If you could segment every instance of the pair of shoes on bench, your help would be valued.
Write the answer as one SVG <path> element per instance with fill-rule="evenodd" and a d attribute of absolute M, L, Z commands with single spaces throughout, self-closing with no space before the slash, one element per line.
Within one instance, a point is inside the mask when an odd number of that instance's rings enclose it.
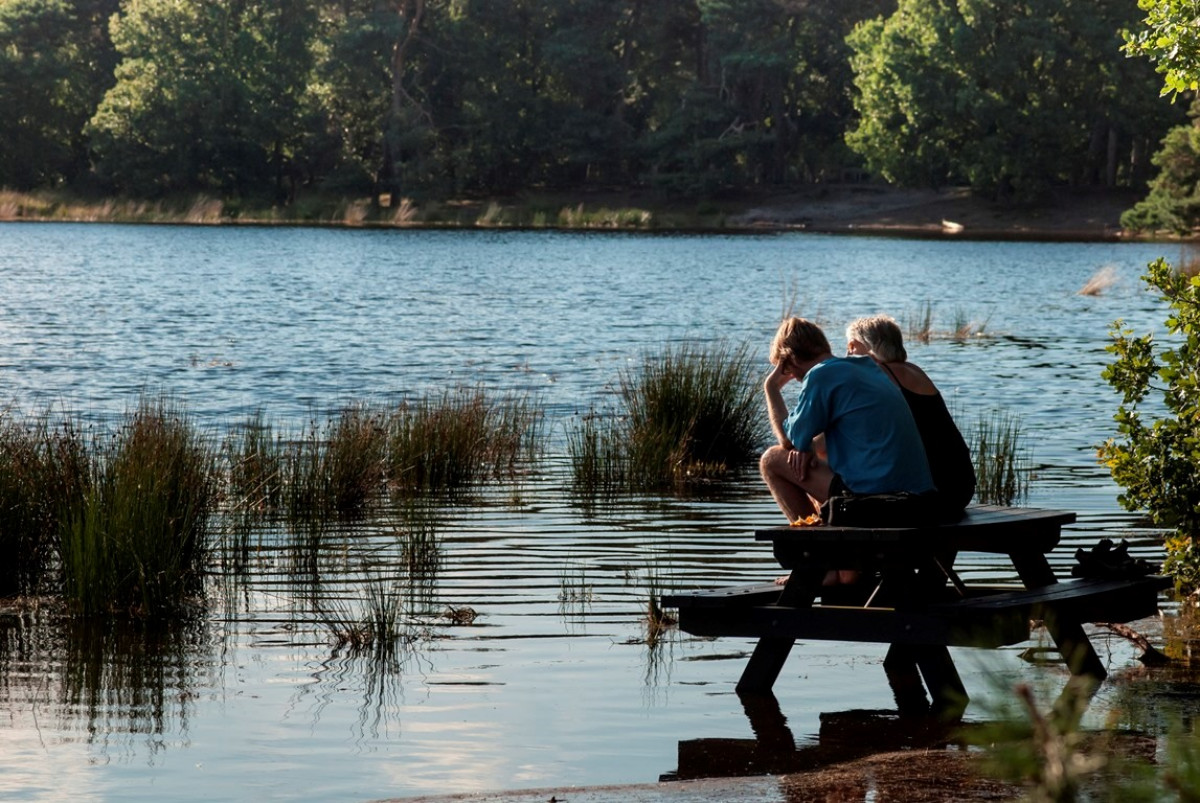
<path fill-rule="evenodd" d="M 1128 544 L 1123 538 L 1116 547 L 1110 539 L 1104 538 L 1089 551 L 1079 548 L 1075 555 L 1077 563 L 1072 569 L 1072 576 L 1081 578 L 1098 579 L 1134 579 L 1156 573 L 1159 568 L 1144 560 L 1135 558 L 1128 554 Z"/>

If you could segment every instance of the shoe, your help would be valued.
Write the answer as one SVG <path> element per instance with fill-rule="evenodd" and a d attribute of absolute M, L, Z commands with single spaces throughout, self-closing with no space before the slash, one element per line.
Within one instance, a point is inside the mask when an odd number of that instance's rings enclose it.
<path fill-rule="evenodd" d="M 1123 539 L 1116 547 L 1110 539 L 1104 538 L 1089 551 L 1079 548 L 1075 554 L 1077 563 L 1072 569 L 1072 576 L 1081 578 L 1098 579 L 1133 579 L 1157 573 L 1158 567 L 1144 560 L 1134 558 L 1128 554 L 1128 543 Z"/>

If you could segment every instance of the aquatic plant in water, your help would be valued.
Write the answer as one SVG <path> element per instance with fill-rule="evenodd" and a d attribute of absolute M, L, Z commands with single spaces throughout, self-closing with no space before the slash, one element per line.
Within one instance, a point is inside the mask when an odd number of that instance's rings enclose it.
<path fill-rule="evenodd" d="M 179 406 L 168 400 L 143 398 L 115 433 L 97 433 L 89 457 L 89 477 L 81 493 L 63 499 L 58 547 L 64 596 L 77 613 L 88 615 L 122 612 L 151 617 L 179 611 L 198 598 L 208 549 L 209 519 L 215 496 L 214 455 Z"/>
<path fill-rule="evenodd" d="M 752 461 L 764 444 L 767 426 L 760 408 L 758 367 L 751 359 L 748 345 L 685 343 L 645 355 L 639 368 L 620 375 L 620 411 L 608 419 L 591 412 L 568 436 L 575 489 L 588 493 L 607 492 L 622 484 L 625 490 L 653 490 L 723 477 Z"/>
<path fill-rule="evenodd" d="M 536 454 L 540 438 L 541 411 L 528 397 L 512 395 L 491 399 L 480 389 L 459 388 L 442 394 L 402 402 L 386 412 L 383 423 L 386 433 L 386 472 L 388 485 L 399 493 L 428 492 L 452 494 L 489 479 L 514 476 L 520 463 Z"/>
<path fill-rule="evenodd" d="M 969 441 L 975 466 L 976 478 L 976 501 L 983 504 L 1012 505 L 1021 501 L 1027 496 L 1029 484 L 1029 462 L 1021 431 L 1021 421 L 1019 416 L 994 410 L 990 415 L 979 418 L 976 422 L 973 441 Z"/>
<path fill-rule="evenodd" d="M 10 411 L 0 421 L 0 596 L 35 593 L 43 587 L 56 585 L 50 577 L 59 525 L 59 508 L 63 500 L 74 498 L 81 492 L 87 480 L 87 468 L 83 445 L 76 425 L 68 419 L 55 422 L 49 412 L 25 420 Z"/>

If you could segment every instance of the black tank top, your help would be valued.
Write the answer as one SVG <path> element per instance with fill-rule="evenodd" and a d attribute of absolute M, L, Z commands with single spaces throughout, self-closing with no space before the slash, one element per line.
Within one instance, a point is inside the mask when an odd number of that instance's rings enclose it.
<path fill-rule="evenodd" d="M 897 383 L 912 413 L 925 449 L 934 483 L 946 504 L 956 509 L 965 508 L 970 502 L 975 492 L 976 478 L 970 451 L 951 415 L 940 392 L 929 395 L 916 393 L 905 388 L 897 379 Z M 895 373 L 884 363 L 887 372 L 896 380 Z"/>

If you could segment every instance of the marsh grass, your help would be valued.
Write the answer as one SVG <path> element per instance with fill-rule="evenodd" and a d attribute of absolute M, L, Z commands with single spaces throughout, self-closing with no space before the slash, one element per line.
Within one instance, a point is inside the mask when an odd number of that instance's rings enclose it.
<path fill-rule="evenodd" d="M 210 515 L 215 498 L 214 455 L 179 406 L 167 399 L 143 398 L 115 433 L 98 433 L 90 454 L 89 478 L 80 494 L 65 500 L 58 547 L 64 596 L 76 612 L 85 616 L 121 612 L 152 618 L 176 613 L 198 601 L 207 554 Z"/>
<path fill-rule="evenodd" d="M 593 585 L 589 582 L 585 565 L 580 564 L 565 570 L 560 578 L 558 599 L 561 612 L 580 612 L 591 604 L 594 599 L 594 592 Z"/>
<path fill-rule="evenodd" d="M 331 638 L 335 649 L 348 651 L 351 655 L 368 655 L 377 659 L 393 659 L 402 646 L 410 644 L 417 639 L 418 625 L 407 615 L 408 584 L 399 573 L 382 570 L 365 569 L 353 587 L 338 595 L 328 594 L 320 596 L 315 607 L 319 619 Z M 352 592 L 360 590 L 361 596 Z"/>
<path fill-rule="evenodd" d="M 985 337 L 990 318 L 979 321 L 973 318 L 967 310 L 961 307 L 955 307 L 948 328 L 935 326 L 935 316 L 932 302 L 927 301 L 915 311 L 910 311 L 902 317 L 901 326 L 906 339 L 926 344 L 936 340 L 950 340 L 961 342 L 972 339 Z"/>
<path fill-rule="evenodd" d="M 528 397 L 514 395 L 491 399 L 482 390 L 461 388 L 438 395 L 430 395 L 396 405 L 384 415 L 386 476 L 390 488 L 403 495 L 422 492 L 452 495 L 492 479 L 513 479 L 522 465 L 536 454 L 540 445 L 542 412 Z"/>
<path fill-rule="evenodd" d="M 1090 296 L 1099 296 L 1117 283 L 1119 275 L 1115 267 L 1110 265 L 1102 267 L 1092 274 L 1078 292 L 1079 295 Z"/>
<path fill-rule="evenodd" d="M 661 606 L 663 590 L 662 573 L 658 564 L 653 562 L 647 570 L 646 579 L 646 592 L 647 596 L 646 615 L 646 643 L 652 647 L 656 646 L 664 634 L 677 624 L 676 617 L 666 612 Z"/>
<path fill-rule="evenodd" d="M 644 357 L 639 370 L 624 373 L 619 380 L 629 454 L 630 480 L 653 487 L 722 476 L 757 457 L 765 436 L 758 389 L 758 367 L 751 359 L 749 345 L 684 343 Z"/>
<path fill-rule="evenodd" d="M 903 320 L 903 329 L 907 339 L 925 343 L 929 343 L 933 336 L 933 307 L 932 302 L 926 301 L 923 306 L 915 312 L 906 313 Z"/>
<path fill-rule="evenodd" d="M 270 424 L 265 421 L 263 413 L 258 411 L 242 425 L 235 427 L 225 442 L 225 456 L 228 464 L 226 502 L 234 513 L 244 513 L 248 517 L 265 516 L 279 509 L 283 498 L 284 474 L 284 445 Z"/>
<path fill-rule="evenodd" d="M 603 416 L 594 410 L 580 418 L 576 425 L 567 430 L 567 444 L 572 476 L 572 489 L 580 500 L 611 497 L 630 487 L 629 476 L 629 457 L 627 453 L 623 422 L 611 416 Z"/>
<path fill-rule="evenodd" d="M 558 224 L 564 228 L 583 229 L 597 228 L 604 229 L 640 229 L 653 228 L 656 224 L 655 216 L 651 211 L 634 207 L 623 207 L 611 208 L 607 206 L 589 208 L 582 202 L 573 207 L 563 206 L 558 213 Z"/>
<path fill-rule="evenodd" d="M 0 595 L 33 594 L 55 582 L 50 578 L 58 532 L 60 502 L 78 497 L 87 483 L 87 465 L 78 428 L 68 420 L 55 423 L 49 412 L 29 419 L 21 418 L 9 411 L 0 420 Z"/>
<path fill-rule="evenodd" d="M 645 355 L 639 368 L 621 373 L 619 390 L 620 410 L 612 416 L 591 411 L 567 431 L 568 451 L 571 461 L 573 490 L 585 501 L 627 491 L 681 488 L 706 481 L 724 479 L 757 456 L 765 437 L 765 425 L 759 408 L 758 375 L 747 345 L 685 343 Z"/>
<path fill-rule="evenodd" d="M 418 499 L 403 503 L 397 520 L 393 525 L 393 535 L 399 547 L 400 564 L 412 582 L 415 590 L 432 584 L 443 564 L 443 550 L 437 511 L 433 506 Z"/>
<path fill-rule="evenodd" d="M 1000 411 L 994 411 L 989 415 L 977 419 L 971 444 L 976 474 L 976 501 L 983 504 L 1013 505 L 1024 500 L 1028 496 L 1030 467 L 1028 454 L 1021 429 L 1021 420 L 1019 416 Z"/>

